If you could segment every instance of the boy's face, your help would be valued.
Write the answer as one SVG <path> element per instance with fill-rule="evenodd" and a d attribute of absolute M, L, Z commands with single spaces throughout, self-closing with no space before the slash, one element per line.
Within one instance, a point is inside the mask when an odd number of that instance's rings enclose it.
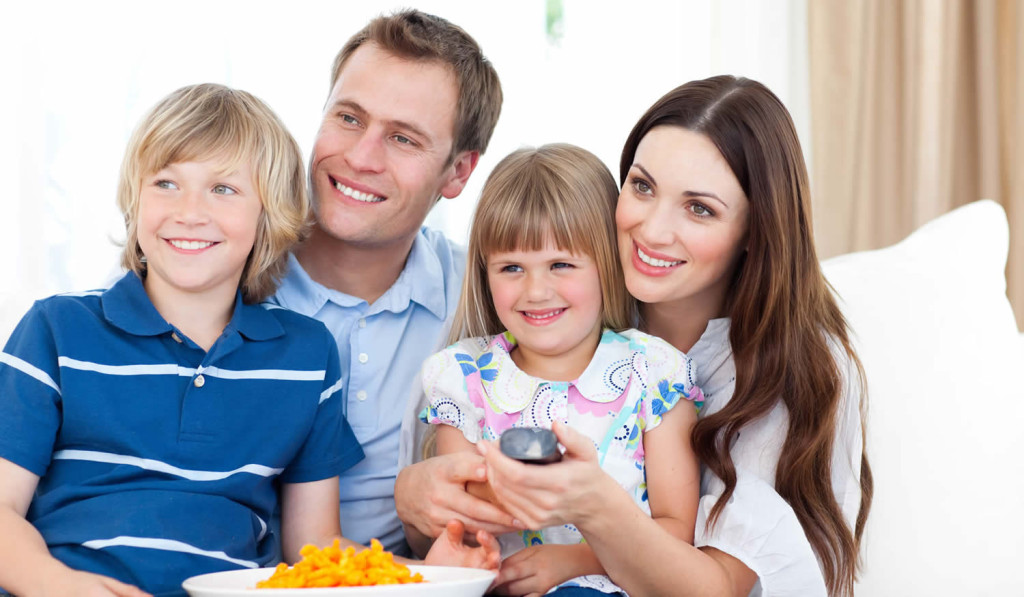
<path fill-rule="evenodd" d="M 174 163 L 142 179 L 138 212 L 138 240 L 147 261 L 146 289 L 152 298 L 156 292 L 165 297 L 179 296 L 183 293 L 201 294 L 218 298 L 235 294 L 247 259 L 253 247 L 262 206 L 250 168 L 246 163 L 238 171 L 223 173 L 220 160 L 211 159 L 203 161 Z"/>
<path fill-rule="evenodd" d="M 438 196 L 453 198 L 460 193 L 476 162 L 479 152 L 464 152 L 448 163 L 452 145 L 458 92 L 456 79 L 448 67 L 438 62 L 413 61 L 392 55 L 370 42 L 358 48 L 345 64 L 327 102 L 322 122 L 314 146 L 310 172 L 312 193 L 320 230 L 343 243 L 364 248 L 407 248 Z"/>

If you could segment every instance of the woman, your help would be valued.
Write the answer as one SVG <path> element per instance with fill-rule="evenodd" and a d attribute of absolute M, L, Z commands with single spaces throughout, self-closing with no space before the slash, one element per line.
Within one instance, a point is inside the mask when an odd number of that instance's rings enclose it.
<path fill-rule="evenodd" d="M 640 302 L 641 329 L 665 339 L 694 358 L 706 402 L 691 439 L 704 467 L 694 547 L 676 539 L 626 501 L 627 495 L 598 469 L 592 445 L 562 426 L 555 427 L 567 457 L 557 465 L 530 467 L 503 457 L 495 446 L 484 446 L 489 482 L 509 513 L 529 529 L 551 526 L 572 518 L 613 580 L 633 595 L 852 595 L 860 540 L 872 493 L 870 470 L 863 455 L 861 367 L 851 346 L 845 322 L 818 265 L 813 244 L 806 168 L 792 121 L 778 98 L 758 82 L 724 76 L 684 84 L 657 101 L 635 126 L 625 144 L 620 165 L 622 188 L 616 214 L 621 257 L 628 289 Z M 458 498 L 458 511 L 473 521 L 500 522 L 481 507 Z M 402 485 L 396 485 L 402 518 L 421 527 L 415 512 L 402 512 Z M 453 473 L 457 464 L 440 463 L 432 470 Z"/>

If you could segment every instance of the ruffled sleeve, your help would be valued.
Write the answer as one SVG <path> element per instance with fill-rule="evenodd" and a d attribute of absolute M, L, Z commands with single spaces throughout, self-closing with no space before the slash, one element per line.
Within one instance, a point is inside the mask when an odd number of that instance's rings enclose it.
<path fill-rule="evenodd" d="M 463 341 L 429 357 L 425 362 L 421 370 L 421 377 L 427 405 L 419 415 L 421 421 L 437 425 L 449 425 L 460 430 L 468 441 L 475 443 L 480 440 L 484 419 L 484 411 L 479 398 L 480 386 L 479 380 L 480 375 L 475 364 L 477 350 L 471 352 L 471 347 Z"/>
<path fill-rule="evenodd" d="M 647 363 L 647 375 L 648 391 L 641 407 L 645 431 L 649 431 L 659 426 L 664 415 L 680 402 L 691 402 L 698 410 L 703 403 L 703 395 L 700 388 L 696 384 L 696 367 L 692 359 L 662 339 L 638 332 L 629 335 L 632 345 L 642 349 Z"/>

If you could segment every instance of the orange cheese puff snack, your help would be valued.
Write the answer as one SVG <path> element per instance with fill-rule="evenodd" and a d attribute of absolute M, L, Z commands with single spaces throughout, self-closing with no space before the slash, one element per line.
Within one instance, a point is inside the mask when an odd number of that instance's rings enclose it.
<path fill-rule="evenodd" d="M 257 588 L 306 588 L 363 586 L 416 583 L 425 582 L 421 574 L 412 574 L 407 566 L 394 562 L 392 553 L 386 551 L 377 539 L 371 539 L 371 547 L 358 552 L 352 547 L 341 549 L 337 538 L 331 546 L 321 549 L 313 545 L 306 545 L 299 551 L 303 558 L 291 568 L 283 563 L 279 564 L 271 577 L 257 583 Z"/>

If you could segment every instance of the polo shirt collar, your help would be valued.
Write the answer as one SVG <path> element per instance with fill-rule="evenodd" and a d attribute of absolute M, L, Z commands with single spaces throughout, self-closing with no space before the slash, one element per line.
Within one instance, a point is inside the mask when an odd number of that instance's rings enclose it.
<path fill-rule="evenodd" d="M 404 267 L 397 280 L 373 305 L 371 313 L 383 311 L 403 312 L 412 301 L 422 306 L 438 318 L 445 319 L 447 311 L 447 295 L 444 284 L 444 273 L 440 257 L 421 229 L 415 238 Z M 312 317 L 329 301 L 344 307 L 353 307 L 366 302 L 361 299 L 326 287 L 312 279 L 292 253 L 288 258 L 288 272 L 276 295 L 276 299 L 281 306 Z"/>
<path fill-rule="evenodd" d="M 596 403 L 608 403 L 620 398 L 626 387 L 627 380 L 621 380 L 619 375 L 605 374 L 624 368 L 628 371 L 631 364 L 631 349 L 628 339 L 606 328 L 603 332 L 594 356 L 579 378 L 570 382 L 553 382 L 532 376 L 521 370 L 511 358 L 510 353 L 517 343 L 508 331 L 493 338 L 477 361 L 485 393 L 495 410 L 504 413 L 516 413 L 525 409 L 543 386 L 551 386 L 556 390 L 567 391 L 570 386 L 574 387 L 584 399 Z"/>
<path fill-rule="evenodd" d="M 172 332 L 173 328 L 160 314 L 152 303 L 145 291 L 142 280 L 135 272 L 129 271 L 110 288 L 102 294 L 101 303 L 105 319 L 111 324 L 128 333 L 139 336 L 153 336 Z M 284 330 L 276 318 L 259 305 L 247 305 L 242 300 L 241 293 L 237 291 L 232 317 L 227 329 L 237 331 L 250 340 L 265 340 L 275 338 L 284 334 Z"/>

